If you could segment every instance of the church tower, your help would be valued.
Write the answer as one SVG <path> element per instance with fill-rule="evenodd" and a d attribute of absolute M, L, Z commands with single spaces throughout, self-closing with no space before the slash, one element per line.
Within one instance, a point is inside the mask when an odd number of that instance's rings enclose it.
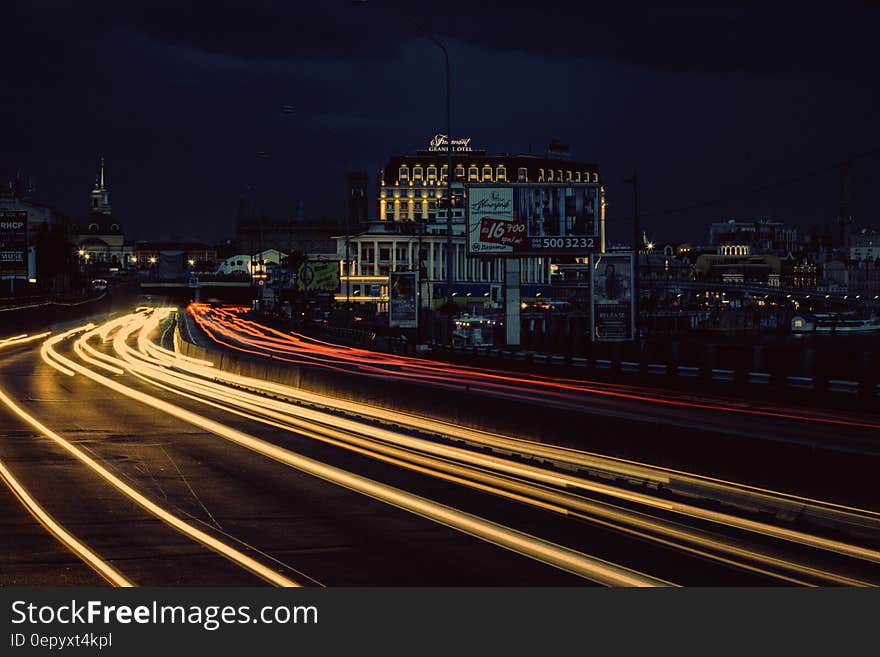
<path fill-rule="evenodd" d="M 105 171 L 104 158 L 101 156 L 99 171 L 91 195 L 91 201 L 90 212 L 111 215 L 111 206 L 109 200 L 109 193 L 105 185 Z"/>

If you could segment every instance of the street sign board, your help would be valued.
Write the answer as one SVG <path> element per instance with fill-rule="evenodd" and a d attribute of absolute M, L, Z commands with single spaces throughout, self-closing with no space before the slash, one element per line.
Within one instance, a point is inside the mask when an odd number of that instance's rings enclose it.
<path fill-rule="evenodd" d="M 390 328 L 416 328 L 418 324 L 418 273 L 413 271 L 406 272 L 391 272 L 389 279 L 389 306 L 388 315 Z"/>
<path fill-rule="evenodd" d="M 592 340 L 597 341 L 626 341 L 634 339 L 634 329 L 635 323 L 633 297 L 633 259 L 631 253 L 593 253 L 590 259 L 591 283 L 591 308 Z"/>
<path fill-rule="evenodd" d="M 307 263 L 300 268 L 296 285 L 297 289 L 301 290 L 321 292 L 335 292 L 339 290 L 339 270 L 340 266 L 338 260 L 328 261 L 321 260 Z"/>
<path fill-rule="evenodd" d="M 28 277 L 28 258 L 27 211 L 0 211 L 0 275 L 7 277 Z"/>

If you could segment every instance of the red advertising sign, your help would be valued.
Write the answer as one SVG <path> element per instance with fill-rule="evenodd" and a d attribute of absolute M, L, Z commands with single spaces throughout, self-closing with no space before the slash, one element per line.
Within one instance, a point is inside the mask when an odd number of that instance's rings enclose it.
<path fill-rule="evenodd" d="M 518 222 L 490 217 L 482 217 L 480 227 L 480 242 L 498 244 L 516 247 L 523 246 L 526 241 L 526 225 Z"/>

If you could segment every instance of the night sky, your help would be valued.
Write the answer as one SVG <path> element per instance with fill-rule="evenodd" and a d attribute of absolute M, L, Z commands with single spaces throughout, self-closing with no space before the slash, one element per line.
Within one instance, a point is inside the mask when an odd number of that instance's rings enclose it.
<path fill-rule="evenodd" d="M 627 239 L 631 224 L 631 190 L 622 180 L 638 166 L 643 223 L 651 239 L 706 241 L 711 220 L 769 214 L 803 228 L 835 218 L 840 194 L 837 161 L 869 152 L 853 161 L 852 210 L 856 226 L 880 226 L 877 180 L 880 176 L 880 10 L 877 3 L 827 3 L 815 13 L 795 3 L 662 3 L 370 2 L 365 5 L 348 2 L 123 2 L 6 1 L 0 7 L 2 54 L 0 181 L 20 172 L 35 181 L 38 198 L 75 217 L 85 214 L 99 156 L 106 157 L 112 205 L 129 238 L 231 239 L 238 199 L 244 193 L 279 199 L 342 198 L 345 168 L 367 170 L 371 185 L 388 156 L 420 149 L 445 125 L 443 64 L 439 50 L 422 35 L 429 29 L 449 46 L 453 78 L 453 133 L 491 152 L 543 152 L 553 136 L 571 145 L 573 158 L 599 163 L 607 189 L 609 230 L 612 241 Z M 796 182 L 757 192 L 751 190 L 790 179 Z M 667 211 L 722 199 L 682 213 Z"/>

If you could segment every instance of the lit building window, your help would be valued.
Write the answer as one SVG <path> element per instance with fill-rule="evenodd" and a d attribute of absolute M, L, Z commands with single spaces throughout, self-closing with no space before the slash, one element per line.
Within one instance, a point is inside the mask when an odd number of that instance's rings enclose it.
<path fill-rule="evenodd" d="M 575 171 L 575 181 L 577 182 L 581 182 L 581 172 L 577 171 L 576 173 Z"/>
<path fill-rule="evenodd" d="M 477 166 L 472 166 L 468 168 L 468 181 L 479 181 L 479 171 Z"/>
<path fill-rule="evenodd" d="M 538 178 L 538 182 L 545 182 L 545 172 L 543 168 L 541 168 L 537 171 L 539 171 Z"/>
<path fill-rule="evenodd" d="M 409 178 L 409 170 L 407 166 L 400 166 L 398 177 L 399 181 L 407 181 Z"/>
<path fill-rule="evenodd" d="M 517 180 L 520 182 L 528 182 L 528 169 L 525 167 L 519 167 L 517 174 Z"/>
<path fill-rule="evenodd" d="M 484 165 L 482 172 L 482 182 L 492 182 L 493 178 L 493 174 L 491 165 Z"/>
<path fill-rule="evenodd" d="M 419 182 L 423 180 L 423 169 L 421 165 L 416 165 L 413 169 L 413 179 L 415 182 Z"/>
<path fill-rule="evenodd" d="M 464 180 L 465 176 L 465 170 L 464 165 L 460 164 L 456 165 L 455 172 L 455 180 Z"/>
<path fill-rule="evenodd" d="M 554 170 L 550 169 L 548 169 L 546 179 L 547 182 L 553 182 L 554 180 Z"/>
<path fill-rule="evenodd" d="M 598 174 L 599 173 L 595 172 L 592 174 L 592 178 L 593 182 L 598 182 Z"/>
<path fill-rule="evenodd" d="M 429 165 L 427 169 L 427 179 L 430 181 L 435 181 L 437 178 L 437 167 L 434 165 Z M 444 175 L 446 170 L 444 166 Z"/>
<path fill-rule="evenodd" d="M 503 182 L 507 181 L 506 171 L 506 167 L 503 165 L 498 165 L 496 169 L 496 181 Z"/>
<path fill-rule="evenodd" d="M 562 182 L 564 180 L 563 177 L 563 171 L 561 170 L 557 170 L 557 180 L 558 182 Z"/>
<path fill-rule="evenodd" d="M 573 177 L 572 176 L 572 171 L 568 170 L 567 172 L 566 170 L 566 181 L 572 181 Z"/>

